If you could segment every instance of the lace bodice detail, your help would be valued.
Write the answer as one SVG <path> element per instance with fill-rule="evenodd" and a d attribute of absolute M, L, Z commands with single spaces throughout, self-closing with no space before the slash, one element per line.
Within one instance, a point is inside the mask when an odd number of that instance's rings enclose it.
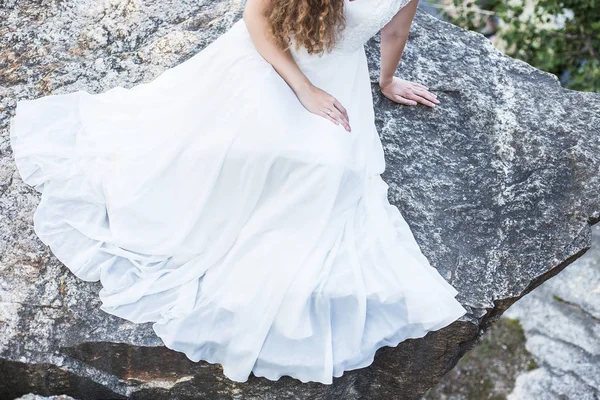
<path fill-rule="evenodd" d="M 360 48 L 392 19 L 398 11 L 412 0 L 357 0 L 353 1 L 345 0 L 345 12 L 346 26 L 338 43 L 331 53 L 346 52 L 350 52 Z M 295 44 L 292 38 L 292 52 L 296 58 L 300 58 L 311 57 L 303 47 L 295 51 Z"/>

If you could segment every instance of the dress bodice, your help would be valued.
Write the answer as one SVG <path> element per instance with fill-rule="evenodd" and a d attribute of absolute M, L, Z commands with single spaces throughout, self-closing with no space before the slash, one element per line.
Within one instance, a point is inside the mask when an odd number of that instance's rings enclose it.
<path fill-rule="evenodd" d="M 339 41 L 335 47 L 330 53 L 350 52 L 360 48 L 392 19 L 398 11 L 412 0 L 356 0 L 354 1 L 344 0 L 346 26 Z M 302 59 L 307 57 L 314 58 L 303 48 L 295 50 L 295 44 L 292 37 L 292 46 L 291 50 L 296 59 Z"/>

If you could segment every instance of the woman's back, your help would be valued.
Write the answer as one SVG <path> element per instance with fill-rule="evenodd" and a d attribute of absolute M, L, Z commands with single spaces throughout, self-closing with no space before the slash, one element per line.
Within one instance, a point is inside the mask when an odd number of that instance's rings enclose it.
<path fill-rule="evenodd" d="M 367 41 L 371 38 L 393 18 L 401 8 L 407 4 L 412 0 L 344 0 L 344 14 L 346 22 L 346 26 L 340 36 L 339 40 L 331 54 L 356 51 L 362 48 Z M 311 57 L 304 48 L 297 49 L 292 45 L 291 50 L 297 60 Z"/>

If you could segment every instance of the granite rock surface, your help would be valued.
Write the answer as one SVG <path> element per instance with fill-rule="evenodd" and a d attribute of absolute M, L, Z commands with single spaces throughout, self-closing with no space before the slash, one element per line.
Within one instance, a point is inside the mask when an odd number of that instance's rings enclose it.
<path fill-rule="evenodd" d="M 516 302 L 504 315 L 508 317 L 519 319 L 524 329 L 526 340 L 525 345 L 528 351 L 532 353 L 539 367 L 518 376 L 514 390 L 506 399 L 511 400 L 539 399 L 550 400 L 568 399 L 579 400 L 594 400 L 600 398 L 600 225 L 593 226 L 592 249 L 554 278 L 545 282 L 529 294 Z"/>
<path fill-rule="evenodd" d="M 469 312 L 460 320 L 423 338 L 380 349 L 371 367 L 347 372 L 332 385 L 304 384 L 287 376 L 275 382 L 252 376 L 244 385 L 225 379 L 218 365 L 191 362 L 184 355 L 165 348 L 147 323 L 136 325 L 99 311 L 99 284 L 78 281 L 36 237 L 31 220 L 40 196 L 20 180 L 12 158 L 8 133 L 9 122 L 17 100 L 81 90 L 98 93 L 116 86 L 130 87 L 148 81 L 199 52 L 241 17 L 243 0 L 198 1 L 84 0 L 7 0 L 0 4 L 0 397 L 9 399 L 32 393 L 46 396 L 63 394 L 83 399 L 392 399 L 416 399 L 440 379 L 510 305 L 585 253 L 591 247 L 591 227 L 600 218 L 600 95 L 562 89 L 556 77 L 501 54 L 482 35 L 461 29 L 418 11 L 397 76 L 426 84 L 442 101 L 437 108 L 400 106 L 382 97 L 377 88 L 378 38 L 366 45 L 372 73 L 376 119 L 386 154 L 387 166 L 383 176 L 390 186 L 389 199 L 403 214 L 432 265 L 460 292 L 457 298 Z"/>

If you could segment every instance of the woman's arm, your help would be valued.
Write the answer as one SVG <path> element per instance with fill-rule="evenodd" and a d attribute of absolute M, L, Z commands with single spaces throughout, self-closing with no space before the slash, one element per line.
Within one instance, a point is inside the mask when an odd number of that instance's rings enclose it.
<path fill-rule="evenodd" d="M 397 69 L 407 41 L 409 32 L 417 9 L 418 0 L 411 0 L 408 4 L 403 7 L 381 31 L 381 69 L 380 73 L 379 84 L 383 94 L 388 98 L 399 103 L 409 105 L 415 105 L 419 102 L 432 107 L 439 102 L 436 95 L 428 91 L 428 88 L 423 85 L 404 80 L 394 76 Z"/>
<path fill-rule="evenodd" d="M 347 130 L 351 131 L 346 110 L 335 98 L 324 91 L 314 86 L 297 65 L 289 50 L 284 51 L 267 37 L 267 19 L 264 12 L 273 0 L 248 0 L 244 11 L 243 18 L 252 40 L 257 50 L 264 59 L 273 66 L 277 73 L 281 76 L 294 92 L 300 101 L 307 110 L 330 120 L 337 125 L 342 124 Z M 331 111 L 330 116 L 327 110 Z"/>

